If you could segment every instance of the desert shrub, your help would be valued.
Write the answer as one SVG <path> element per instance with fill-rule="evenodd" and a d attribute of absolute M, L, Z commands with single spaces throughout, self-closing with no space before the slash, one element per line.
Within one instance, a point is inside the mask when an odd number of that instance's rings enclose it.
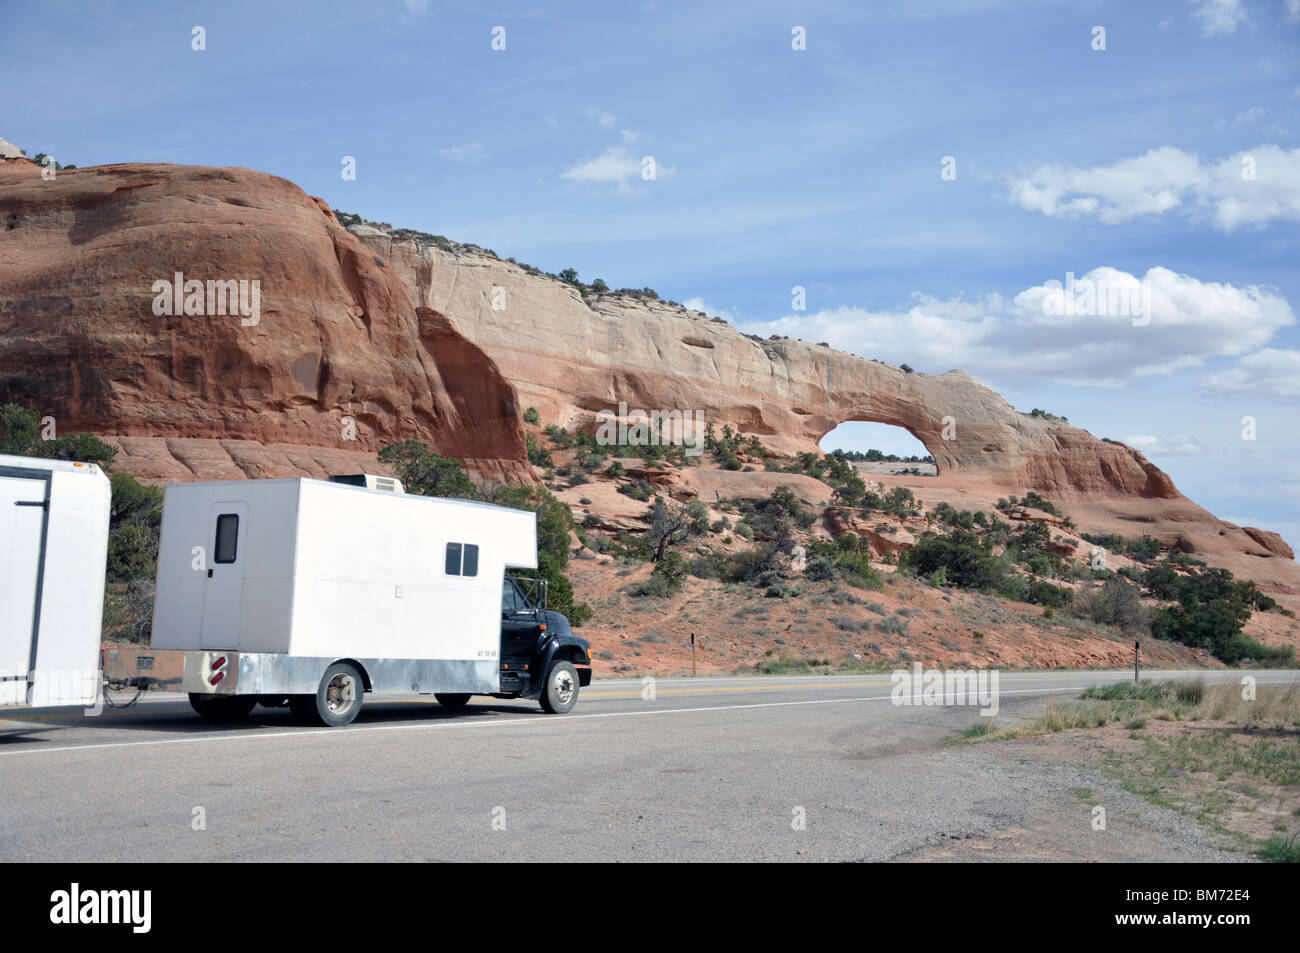
<path fill-rule="evenodd" d="M 1159 542 L 1147 534 L 1138 539 L 1129 540 L 1126 547 L 1126 552 L 1135 559 L 1142 562 L 1148 562 L 1157 558 L 1161 551 Z"/>
<path fill-rule="evenodd" d="M 835 572 L 835 562 L 827 556 L 819 556 L 809 560 L 804 573 L 809 580 L 818 581 L 824 581 L 834 578 Z"/>
<path fill-rule="evenodd" d="M 1029 572 L 1039 576 L 1047 576 L 1051 574 L 1052 570 L 1052 565 L 1049 559 L 1042 553 L 1034 555 L 1028 559 L 1026 564 Z"/>
<path fill-rule="evenodd" d="M 961 588 L 974 589 L 994 589 L 1004 573 L 1002 563 L 991 551 L 991 543 L 973 531 L 958 529 L 947 535 L 926 534 L 910 549 L 903 554 L 901 563 L 919 575 L 929 576 L 942 567 L 948 582 Z"/>
<path fill-rule="evenodd" d="M 703 579 L 714 579 L 721 578 L 726 562 L 716 554 L 710 553 L 690 561 L 689 568 L 690 575 Z"/>
<path fill-rule="evenodd" d="M 707 529 L 706 517 L 707 511 L 702 503 L 695 501 L 688 505 L 672 500 L 666 501 L 657 496 L 649 511 L 645 542 L 651 559 L 657 562 L 663 559 L 673 546 L 679 545 L 694 536 L 703 534 Z"/>
<path fill-rule="evenodd" d="M 163 494 L 161 489 L 140 484 L 131 476 L 118 474 L 111 478 L 110 533 L 107 562 L 107 579 L 111 582 L 128 582 L 142 578 L 152 580 L 156 575 L 156 567 L 162 511 Z"/>
<path fill-rule="evenodd" d="M 628 594 L 633 597 L 652 597 L 667 598 L 672 596 L 677 590 L 666 577 L 652 573 L 647 579 L 629 586 L 627 590 Z"/>
<path fill-rule="evenodd" d="M 1100 587 L 1080 589 L 1072 599 L 1072 612 L 1077 616 L 1098 624 L 1118 626 L 1126 631 L 1145 630 L 1148 625 L 1147 614 L 1140 601 L 1139 588 L 1114 575 Z"/>
<path fill-rule="evenodd" d="M 539 413 L 535 407 L 528 407 L 523 416 L 524 421 L 532 425 L 536 426 L 540 425 L 540 417 Z"/>
<path fill-rule="evenodd" d="M 1053 503 L 1045 499 L 1035 492 L 1030 490 L 1021 501 L 1023 507 L 1037 509 L 1059 517 L 1065 516 Z"/>
<path fill-rule="evenodd" d="M 882 589 L 884 584 L 880 573 L 871 566 L 869 557 L 865 554 L 853 552 L 846 552 L 840 554 L 835 563 L 836 567 L 847 583 L 859 588 L 876 589 Z"/>
<path fill-rule="evenodd" d="M 550 451 L 540 446 L 531 434 L 526 436 L 526 452 L 530 464 L 545 468 L 551 468 L 555 465 Z"/>
<path fill-rule="evenodd" d="M 901 635 L 907 632 L 907 623 L 896 617 L 887 616 L 878 620 L 876 624 L 877 629 L 883 633 Z"/>
<path fill-rule="evenodd" d="M 778 579 L 771 582 L 767 585 L 764 593 L 765 597 L 772 598 L 789 598 L 797 596 L 801 594 L 801 590 L 785 579 Z"/>
<path fill-rule="evenodd" d="M 390 465 L 408 493 L 431 496 L 472 499 L 479 499 L 481 495 L 458 460 L 442 456 L 434 452 L 422 441 L 404 440 L 381 449 L 378 455 L 379 460 Z"/>
<path fill-rule="evenodd" d="M 778 569 L 781 553 L 774 544 L 766 543 L 729 555 L 721 576 L 725 581 L 752 583 L 759 579 L 763 573 Z"/>
<path fill-rule="evenodd" d="M 39 414 L 10 402 L 0 408 L 0 454 L 56 459 L 96 464 L 105 469 L 109 468 L 118 450 L 91 434 L 76 433 L 53 436 L 48 440 Z"/>
<path fill-rule="evenodd" d="M 1035 604 L 1042 605 L 1050 609 L 1060 608 L 1066 605 L 1071 601 L 1072 591 L 1068 588 L 1056 585 L 1046 580 L 1034 579 L 1028 582 L 1023 597 L 1024 601 Z"/>
<path fill-rule="evenodd" d="M 620 484 L 618 488 L 618 492 L 622 493 L 637 501 L 644 502 L 649 501 L 654 492 L 653 485 L 642 479 L 636 479 L 624 484 Z"/>

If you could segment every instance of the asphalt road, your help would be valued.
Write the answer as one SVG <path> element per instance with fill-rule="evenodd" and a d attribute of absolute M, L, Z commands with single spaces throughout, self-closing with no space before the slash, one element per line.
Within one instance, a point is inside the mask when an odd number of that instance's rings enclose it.
<path fill-rule="evenodd" d="M 952 747 L 944 741 L 982 717 L 974 706 L 891 705 L 888 675 L 863 676 L 657 679 L 652 700 L 639 680 L 596 680 L 568 716 L 545 716 L 534 703 L 476 699 L 462 713 L 446 714 L 431 697 L 369 699 L 356 723 L 340 730 L 296 727 L 287 711 L 259 709 L 240 726 L 215 726 L 197 718 L 181 695 L 149 696 L 133 708 L 92 717 L 65 710 L 6 709 L 0 715 L 0 861 L 482 860 L 486 861 L 843 860 L 919 859 L 952 840 L 1014 831 L 1021 841 L 1045 838 L 1051 848 L 1023 856 L 1056 859 L 1219 861 L 1248 859 L 1223 850 L 1192 820 L 1134 797 L 1093 771 L 1007 756 L 998 744 Z M 1036 712 L 1049 698 L 1132 677 L 1130 672 L 1002 673 L 999 722 Z M 1111 819 L 1106 832 L 1092 831 L 1088 806 L 1069 792 L 1082 784 L 1102 793 Z M 1152 678 L 1240 679 L 1236 672 L 1152 672 Z M 1253 672 L 1260 682 L 1296 680 L 1296 671 Z"/>

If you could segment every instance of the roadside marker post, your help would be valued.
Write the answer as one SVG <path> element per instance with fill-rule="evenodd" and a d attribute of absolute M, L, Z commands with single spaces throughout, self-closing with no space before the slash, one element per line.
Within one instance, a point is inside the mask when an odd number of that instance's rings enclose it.
<path fill-rule="evenodd" d="M 696 676 L 696 644 L 695 633 L 691 632 L 692 665 L 692 676 Z"/>
<path fill-rule="evenodd" d="M 1140 664 L 1139 660 L 1140 650 L 1140 640 L 1134 640 L 1134 680 L 1135 688 L 1139 683 L 1139 674 Z"/>

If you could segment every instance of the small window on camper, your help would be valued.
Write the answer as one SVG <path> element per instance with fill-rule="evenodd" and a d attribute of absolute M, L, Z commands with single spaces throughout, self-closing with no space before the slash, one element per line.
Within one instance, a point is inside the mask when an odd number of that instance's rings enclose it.
<path fill-rule="evenodd" d="M 446 575 L 453 575 L 476 576 L 478 564 L 478 546 L 474 544 L 448 543 L 446 548 L 445 571 Z"/>
<path fill-rule="evenodd" d="M 237 551 L 238 528 L 239 518 L 237 514 L 222 514 L 217 517 L 216 538 L 214 548 L 214 562 L 220 564 L 227 564 L 235 562 Z"/>

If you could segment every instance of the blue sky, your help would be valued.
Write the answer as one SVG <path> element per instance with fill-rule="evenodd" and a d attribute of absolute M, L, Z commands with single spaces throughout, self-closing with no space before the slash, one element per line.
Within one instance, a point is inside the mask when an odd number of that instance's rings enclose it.
<path fill-rule="evenodd" d="M 476 243 L 553 272 L 569 266 L 618 286 L 649 286 L 761 334 L 784 333 L 936 373 L 961 366 L 1025 410 L 1040 406 L 1096 433 L 1138 445 L 1191 497 L 1227 519 L 1278 530 L 1300 549 L 1300 196 L 1300 0 L 1201 0 L 1133 3 L 1029 0 L 825 3 L 462 4 L 393 0 L 364 3 L 16 3 L 0 2 L 0 138 L 78 166 L 134 160 L 252 167 L 284 176 L 343 210 Z M 1037 290 L 1072 273 L 1114 282 L 1145 280 L 1155 295 L 1146 327 L 1107 314 L 1050 320 Z M 843 444 L 912 452 L 916 443 L 900 431 L 878 434 L 845 427 Z M 343 156 L 356 157 L 356 181 L 340 178 Z M 655 158 L 656 180 L 641 179 L 642 157 Z M 505 27 L 505 51 L 492 50 L 493 27 Z M 806 288 L 806 309 L 792 308 L 792 287 Z M 192 50 L 193 27 L 204 27 L 206 50 Z M 804 28 L 807 49 L 792 50 L 793 27 Z M 1241 439 L 1245 416 L 1255 418 L 1255 440 Z M 944 156 L 954 157 L 956 178 L 941 177 Z"/>

